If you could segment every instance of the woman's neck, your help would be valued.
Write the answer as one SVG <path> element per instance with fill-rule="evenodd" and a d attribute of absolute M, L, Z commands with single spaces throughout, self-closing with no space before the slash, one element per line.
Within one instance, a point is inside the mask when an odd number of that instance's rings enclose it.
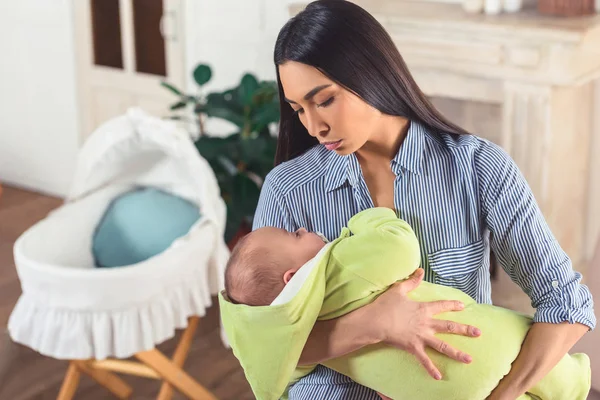
<path fill-rule="evenodd" d="M 382 116 L 381 125 L 381 129 L 377 130 L 365 144 L 356 152 L 358 157 L 363 160 L 370 160 L 391 161 L 396 155 L 407 134 L 410 122 L 407 118 L 386 115 L 388 116 Z"/>

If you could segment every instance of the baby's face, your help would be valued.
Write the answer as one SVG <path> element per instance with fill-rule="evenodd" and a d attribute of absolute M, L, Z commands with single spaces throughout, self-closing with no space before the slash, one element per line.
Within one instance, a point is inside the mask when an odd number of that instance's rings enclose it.
<path fill-rule="evenodd" d="M 318 252 L 324 247 L 325 243 L 318 234 L 307 232 L 303 227 L 293 232 L 289 232 L 285 230 L 271 227 L 264 227 L 254 232 L 254 234 L 258 234 L 256 238 L 266 244 L 271 248 L 277 251 L 290 256 L 301 266 L 317 255 Z"/>

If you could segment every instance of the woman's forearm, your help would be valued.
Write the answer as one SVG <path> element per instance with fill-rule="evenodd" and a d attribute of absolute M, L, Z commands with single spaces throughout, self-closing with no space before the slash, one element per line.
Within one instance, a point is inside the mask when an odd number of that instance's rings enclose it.
<path fill-rule="evenodd" d="M 514 400 L 536 384 L 553 368 L 581 337 L 590 329 L 586 326 L 578 323 L 570 324 L 565 322 L 560 324 L 538 323 L 533 324 L 524 342 L 518 357 L 513 363 L 509 374 L 504 377 L 487 400 Z"/>
<path fill-rule="evenodd" d="M 369 307 L 362 307 L 341 317 L 335 319 L 324 321 L 318 321 L 313 328 L 305 346 L 299 362 L 299 366 L 321 363 L 331 359 L 339 357 L 359 349 L 367 345 L 379 342 L 370 328 L 368 323 L 365 322 Z"/>

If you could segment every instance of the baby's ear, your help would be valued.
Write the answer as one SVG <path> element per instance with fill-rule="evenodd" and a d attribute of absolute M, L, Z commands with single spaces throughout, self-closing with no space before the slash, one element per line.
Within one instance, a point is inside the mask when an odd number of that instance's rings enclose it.
<path fill-rule="evenodd" d="M 296 270 L 294 269 L 289 269 L 284 273 L 283 278 L 284 284 L 286 284 L 289 282 L 296 272 Z"/>

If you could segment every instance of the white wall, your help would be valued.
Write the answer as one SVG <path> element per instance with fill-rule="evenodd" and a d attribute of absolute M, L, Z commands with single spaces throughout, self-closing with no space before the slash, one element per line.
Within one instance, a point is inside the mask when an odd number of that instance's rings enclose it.
<path fill-rule="evenodd" d="M 31 0 L 9 1 L 1 0 L 0 5 L 0 53 L 3 59 L 0 63 L 0 181 L 60 196 L 67 194 L 72 177 L 79 143 L 79 113 L 76 87 L 75 48 L 71 0 Z M 261 79 L 275 79 L 275 69 L 272 62 L 274 44 L 279 30 L 289 17 L 288 6 L 293 0 L 183 0 L 186 55 L 187 90 L 196 90 L 190 75 L 197 62 L 206 62 L 213 67 L 213 78 L 207 90 L 220 90 L 235 85 L 246 71 L 254 73 Z M 210 121 L 207 127 L 212 133 L 225 133 L 234 129 L 222 121 Z"/>
<path fill-rule="evenodd" d="M 289 18 L 288 6 L 295 0 L 187 0 L 184 6 L 186 38 L 186 54 L 185 67 L 188 91 L 196 90 L 196 85 L 190 77 L 191 72 L 198 63 L 207 63 L 213 68 L 213 76 L 211 82 L 206 87 L 207 91 L 220 90 L 237 85 L 244 73 L 249 72 L 256 74 L 259 79 L 275 80 L 275 68 L 273 64 L 273 49 L 279 31 Z M 206 128 L 212 133 L 224 133 L 235 128 L 228 124 L 210 120 Z"/>
<path fill-rule="evenodd" d="M 66 194 L 72 177 L 78 145 L 78 115 L 76 92 L 72 7 L 70 0 L 23 0 L 15 1 L 1 0 L 0 8 L 0 181 L 61 196 Z"/>

